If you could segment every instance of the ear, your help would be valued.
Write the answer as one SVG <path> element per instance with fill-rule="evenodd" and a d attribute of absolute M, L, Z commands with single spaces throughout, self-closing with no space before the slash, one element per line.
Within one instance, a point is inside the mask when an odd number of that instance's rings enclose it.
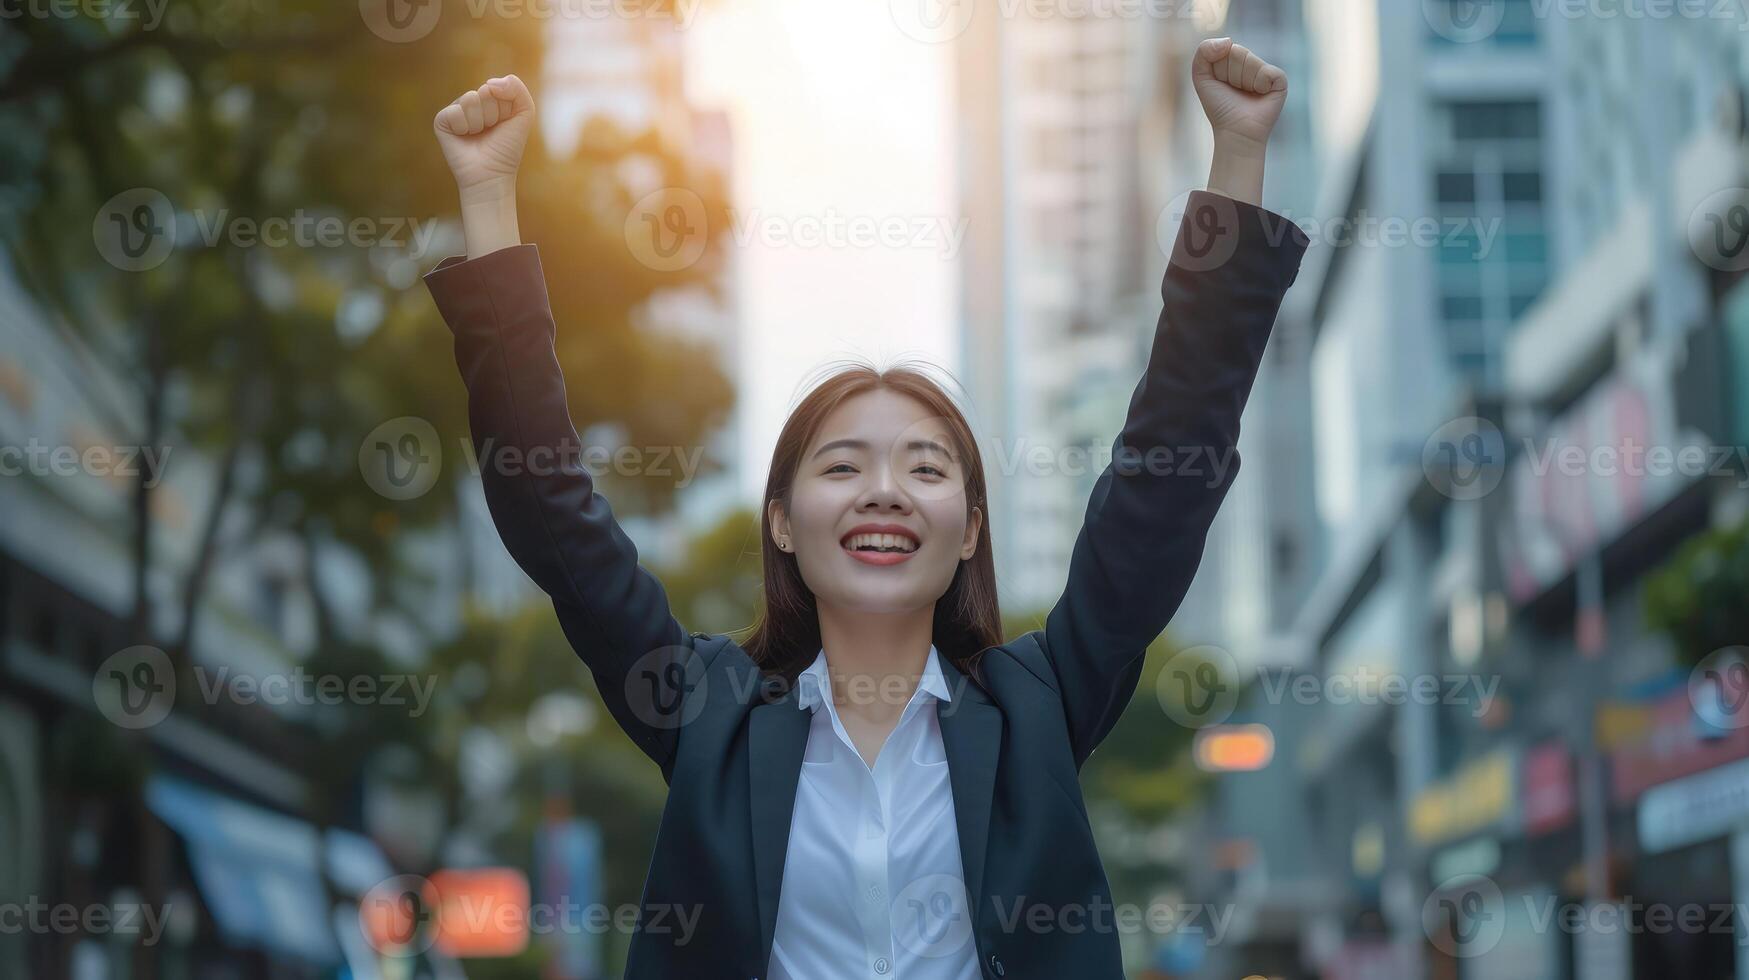
<path fill-rule="evenodd" d="M 790 538 L 789 521 L 780 501 L 774 499 L 768 502 L 767 517 L 771 530 L 772 542 L 777 543 Z M 787 547 L 781 550 L 789 550 Z"/>
<path fill-rule="evenodd" d="M 974 506 L 971 510 L 962 547 L 961 560 L 967 560 L 975 554 L 983 521 L 982 511 Z"/>

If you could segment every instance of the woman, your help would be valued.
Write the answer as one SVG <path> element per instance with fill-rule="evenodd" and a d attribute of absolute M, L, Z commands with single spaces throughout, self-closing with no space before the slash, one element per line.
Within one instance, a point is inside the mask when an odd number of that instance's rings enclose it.
<path fill-rule="evenodd" d="M 1067 587 L 1041 629 L 1001 643 L 982 461 L 962 415 L 936 385 L 917 372 L 850 369 L 811 391 L 782 429 L 773 458 L 762 515 L 765 609 L 746 641 L 685 631 L 582 466 L 497 465 L 495 460 L 576 460 L 580 446 L 568 413 L 541 266 L 534 246 L 520 244 L 513 196 L 518 162 L 534 121 L 531 96 L 515 75 L 491 80 L 441 111 L 434 126 L 460 191 L 468 257 L 447 259 L 425 280 L 454 336 L 491 513 L 511 555 L 552 598 L 562 625 L 618 723 L 661 768 L 669 788 L 626 975 L 641 978 L 785 978 L 789 980 L 1122 977 L 1116 920 L 1079 789 L 1078 772 L 1136 690 L 1145 646 L 1163 630 L 1192 580 L 1208 529 L 1234 471 L 1173 470 L 1193 452 L 1228 454 L 1276 312 L 1308 241 L 1296 227 L 1260 208 L 1265 146 L 1286 94 L 1286 76 L 1228 38 L 1199 46 L 1192 77 L 1216 138 L 1209 188 L 1192 195 L 1163 287 L 1164 306 L 1147 366 L 1074 548 Z"/>

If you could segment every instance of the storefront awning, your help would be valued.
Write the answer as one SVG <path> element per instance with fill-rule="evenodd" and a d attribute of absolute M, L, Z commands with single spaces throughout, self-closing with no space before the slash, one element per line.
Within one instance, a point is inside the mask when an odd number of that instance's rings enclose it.
<path fill-rule="evenodd" d="M 154 776 L 145 788 L 149 808 L 185 839 L 196 882 L 217 925 L 227 941 L 322 965 L 339 963 L 340 952 L 329 923 L 329 903 L 321 875 L 322 841 L 315 828 L 306 822 L 241 801 L 172 777 Z"/>

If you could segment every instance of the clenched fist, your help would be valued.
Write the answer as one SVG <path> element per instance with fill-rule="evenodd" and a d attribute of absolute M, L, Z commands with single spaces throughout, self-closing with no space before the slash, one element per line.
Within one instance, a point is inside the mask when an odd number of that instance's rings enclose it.
<path fill-rule="evenodd" d="M 1194 88 L 1218 140 L 1238 141 L 1259 148 L 1265 145 L 1283 107 L 1288 87 L 1286 73 L 1228 37 L 1204 40 L 1196 50 L 1192 70 Z"/>
<path fill-rule="evenodd" d="M 471 194 L 512 188 L 534 121 L 534 103 L 528 88 L 517 75 L 513 74 L 491 79 L 476 90 L 467 91 L 437 114 L 433 124 L 442 151 L 465 202 Z"/>

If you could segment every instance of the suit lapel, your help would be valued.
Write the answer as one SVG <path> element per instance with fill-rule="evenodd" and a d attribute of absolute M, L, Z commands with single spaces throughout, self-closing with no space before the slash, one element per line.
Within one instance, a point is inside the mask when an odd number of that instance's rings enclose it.
<path fill-rule="evenodd" d="M 969 680 L 943 656 L 939 662 L 953 699 L 938 706 L 938 718 L 946 755 L 967 890 L 967 902 L 976 923 L 976 913 L 983 903 L 983 883 L 994 785 L 1002 735 L 1003 714 L 976 683 Z"/>
<path fill-rule="evenodd" d="M 749 725 L 751 816 L 757 909 L 761 926 L 762 965 L 769 960 L 799 776 L 809 731 L 810 713 L 800 709 L 793 685 L 781 700 L 756 704 L 750 711 Z"/>
<path fill-rule="evenodd" d="M 755 885 L 761 928 L 761 954 L 768 962 L 772 945 L 788 842 L 800 772 L 811 720 L 810 713 L 800 709 L 794 685 L 780 700 L 756 704 L 749 712 L 750 792 Z M 954 700 L 938 706 L 938 719 L 948 765 L 969 908 L 974 912 L 982 905 L 984 873 L 994 786 L 1002 734 L 1003 715 L 978 685 L 967 678 L 944 657 L 939 663 Z"/>

